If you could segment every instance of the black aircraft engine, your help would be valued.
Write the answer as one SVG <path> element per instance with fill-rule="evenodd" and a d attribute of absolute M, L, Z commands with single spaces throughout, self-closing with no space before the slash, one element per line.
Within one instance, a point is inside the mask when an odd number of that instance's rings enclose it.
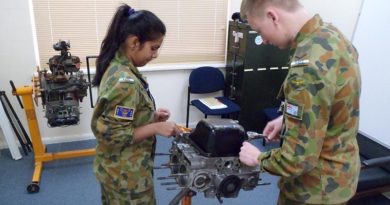
<path fill-rule="evenodd" d="M 233 120 L 227 119 L 204 119 L 199 122 L 194 130 L 190 133 L 186 133 L 176 137 L 171 143 L 169 164 L 164 165 L 170 167 L 170 177 L 174 179 L 181 189 L 186 189 L 195 192 L 203 192 L 206 198 L 211 198 L 216 197 L 222 203 L 221 197 L 230 198 L 234 198 L 238 196 L 240 190 L 253 190 L 258 184 L 260 171 L 258 167 L 249 167 L 240 163 L 238 155 L 243 142 L 246 138 L 243 127 Z"/>
<path fill-rule="evenodd" d="M 53 45 L 54 50 L 62 52 L 58 55 L 55 55 L 49 59 L 49 63 L 50 72 L 46 70 L 39 71 L 40 89 L 42 100 L 42 105 L 46 107 L 45 116 L 48 120 L 48 125 L 51 127 L 65 126 L 78 124 L 80 112 L 79 109 L 79 104 L 87 94 L 88 84 L 84 78 L 84 74 L 80 69 L 80 61 L 79 57 L 71 55 L 68 51 L 70 48 L 70 44 L 61 40 Z"/>

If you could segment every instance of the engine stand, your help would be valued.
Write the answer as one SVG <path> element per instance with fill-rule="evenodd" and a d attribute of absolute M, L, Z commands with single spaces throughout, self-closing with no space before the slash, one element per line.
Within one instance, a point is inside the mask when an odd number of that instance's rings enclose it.
<path fill-rule="evenodd" d="M 182 205 L 191 205 L 192 203 L 192 195 L 193 197 L 196 193 L 193 191 L 188 191 L 182 199 L 181 204 Z"/>
<path fill-rule="evenodd" d="M 24 87 L 17 88 L 13 94 L 22 97 L 23 102 L 29 129 L 30 135 L 32 139 L 33 148 L 34 152 L 35 166 L 31 184 L 27 186 L 28 193 L 35 193 L 39 192 L 39 186 L 43 164 L 43 163 L 60 159 L 64 159 L 80 157 L 89 156 L 95 155 L 95 148 L 88 149 L 69 151 L 60 152 L 54 153 L 47 153 L 45 147 L 45 146 L 42 142 L 34 105 L 32 96 L 33 92 L 32 86 L 26 86 Z"/>

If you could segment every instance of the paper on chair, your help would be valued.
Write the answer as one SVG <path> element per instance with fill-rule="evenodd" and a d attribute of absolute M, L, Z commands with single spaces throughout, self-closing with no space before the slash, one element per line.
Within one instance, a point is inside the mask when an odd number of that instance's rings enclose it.
<path fill-rule="evenodd" d="M 202 103 L 211 109 L 221 109 L 226 108 L 228 107 L 217 99 L 213 97 L 208 97 L 210 98 L 203 98 L 199 99 Z"/>

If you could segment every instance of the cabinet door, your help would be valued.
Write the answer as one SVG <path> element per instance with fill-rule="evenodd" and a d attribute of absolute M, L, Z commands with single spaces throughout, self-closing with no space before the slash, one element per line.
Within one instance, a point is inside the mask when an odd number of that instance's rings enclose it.
<path fill-rule="evenodd" d="M 231 97 L 234 101 L 240 105 L 241 109 L 239 116 L 240 123 L 246 130 L 261 131 L 265 125 L 266 120 L 262 109 L 273 107 L 278 107 L 280 103 L 276 98 L 280 87 L 289 69 L 281 69 L 282 67 L 286 68 L 289 60 L 289 51 L 279 49 L 274 46 L 262 44 L 261 38 L 246 24 L 234 22 L 230 22 L 229 26 L 227 55 L 226 76 L 226 95 Z M 238 42 L 234 39 L 238 34 Z"/>
<path fill-rule="evenodd" d="M 263 111 L 266 108 L 270 108 L 279 107 L 280 103 L 281 102 L 277 99 L 277 95 L 284 80 L 287 74 L 288 69 L 282 69 L 282 67 L 274 67 L 270 68 L 244 69 L 243 80 L 242 84 L 241 111 L 239 117 L 240 124 L 242 124 L 246 130 L 250 130 L 255 131 L 262 132 L 263 129 L 267 122 L 266 118 Z"/>

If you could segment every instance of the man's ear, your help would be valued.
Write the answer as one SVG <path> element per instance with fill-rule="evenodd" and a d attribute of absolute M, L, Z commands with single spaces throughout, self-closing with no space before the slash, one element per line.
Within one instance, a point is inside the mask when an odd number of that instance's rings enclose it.
<path fill-rule="evenodd" d="M 269 10 L 268 10 L 266 14 L 267 18 L 269 18 L 269 19 L 273 21 L 271 22 L 277 23 L 279 20 L 279 16 L 277 12 L 275 10 L 271 9 Z"/>

